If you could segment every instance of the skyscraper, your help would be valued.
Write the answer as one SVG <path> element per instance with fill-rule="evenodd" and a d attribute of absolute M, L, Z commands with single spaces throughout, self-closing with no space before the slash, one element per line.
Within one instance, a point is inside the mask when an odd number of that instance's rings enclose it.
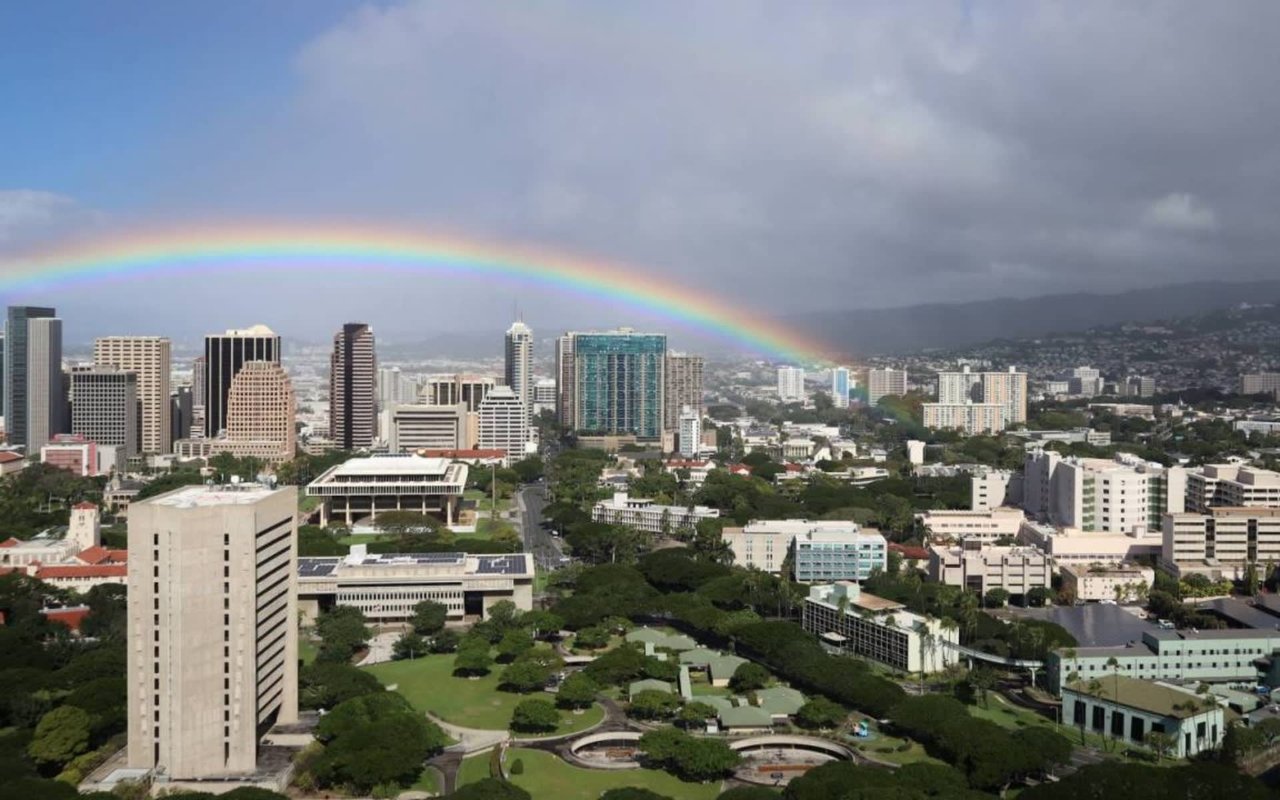
<path fill-rule="evenodd" d="M 529 423 L 526 405 L 509 386 L 498 386 L 489 392 L 480 406 L 478 414 L 478 439 L 477 446 L 481 449 L 499 449 L 505 452 L 504 464 L 509 465 L 523 458 L 525 445 L 529 437 Z"/>
<path fill-rule="evenodd" d="M 573 333 L 571 346 L 573 355 L 572 398 L 574 430 L 608 434 L 632 434 L 641 439 L 657 439 L 661 437 L 665 419 L 663 409 L 665 397 L 666 335 L 641 333 L 627 329 L 599 333 Z"/>
<path fill-rule="evenodd" d="M 795 402 L 801 402 L 806 399 L 805 382 L 805 371 L 803 367 L 784 366 L 777 369 L 777 388 L 779 400 L 784 403 Z"/>
<path fill-rule="evenodd" d="M 1014 367 L 1010 367 L 1006 372 L 982 372 L 981 377 L 981 386 L 982 402 L 1000 404 L 1004 409 L 1006 426 L 1027 421 L 1027 373 L 1017 372 Z"/>
<path fill-rule="evenodd" d="M 290 378 L 279 363 L 267 361 L 250 361 L 245 363 L 232 380 L 227 399 L 226 436 L 217 443 L 216 449 L 240 457 L 250 456 L 272 462 L 290 461 L 296 454 L 296 401 Z"/>
<path fill-rule="evenodd" d="M 95 366 L 88 369 L 76 369 L 70 373 L 72 400 L 71 432 L 101 446 L 119 446 L 123 448 L 125 457 L 129 458 L 138 454 L 139 390 L 139 374 L 112 366 Z"/>
<path fill-rule="evenodd" d="M 210 334 L 205 337 L 205 395 L 204 404 L 206 437 L 214 437 L 227 426 L 227 398 L 232 380 L 246 362 L 255 361 L 280 363 L 280 337 L 264 325 L 256 325 L 244 330 L 228 330 L 223 334 Z"/>
<path fill-rule="evenodd" d="M 573 428 L 576 411 L 575 404 L 576 384 L 574 358 L 574 333 L 566 333 L 556 339 L 556 410 L 557 420 L 562 427 Z"/>
<path fill-rule="evenodd" d="M 981 374 L 971 372 L 969 366 L 965 364 L 959 372 L 941 372 L 937 373 L 938 391 L 938 403 L 945 404 L 961 404 L 981 399 Z"/>
<path fill-rule="evenodd" d="M 207 391 L 207 362 L 204 356 L 198 356 L 193 360 L 192 369 L 191 391 L 192 397 L 192 412 L 188 427 L 183 436 L 193 439 L 201 439 L 205 437 L 205 430 Z"/>
<path fill-rule="evenodd" d="M 27 322 L 26 375 L 26 435 L 24 443 L 28 453 L 36 453 L 57 434 L 66 432 L 66 392 L 63 381 L 62 363 L 62 320 L 55 317 L 30 318 Z"/>
<path fill-rule="evenodd" d="M 692 458 L 697 456 L 701 446 L 701 414 L 696 410 L 686 405 L 682 410 L 678 423 L 678 449 L 681 456 L 685 458 Z"/>
<path fill-rule="evenodd" d="M 25 306 L 10 306 L 7 310 L 7 319 L 3 361 L 3 407 L 7 440 L 10 445 L 27 446 L 27 401 L 28 379 L 27 373 L 28 323 L 30 319 L 55 317 L 56 311 L 52 308 Z M 36 452 L 32 448 L 27 452 Z"/>
<path fill-rule="evenodd" d="M 171 423 L 171 344 L 168 338 L 157 336 L 112 336 L 95 339 L 94 362 L 99 365 L 116 367 L 137 373 L 137 393 L 141 411 L 139 425 L 140 442 L 136 443 L 131 451 L 160 454 L 172 452 Z"/>
<path fill-rule="evenodd" d="M 875 406 L 883 396 L 901 396 L 907 393 L 908 376 L 906 370 L 891 368 L 873 368 L 868 370 L 867 375 L 868 405 Z"/>
<path fill-rule="evenodd" d="M 666 360 L 664 412 L 664 428 L 669 431 L 679 431 L 682 410 L 687 407 L 701 414 L 703 407 L 703 386 L 704 360 L 702 356 L 679 353 L 669 353 Z"/>
<path fill-rule="evenodd" d="M 338 448 L 348 450 L 371 447 L 376 433 L 375 400 L 377 374 L 374 335 L 372 329 L 365 323 L 348 323 L 335 335 L 330 361 L 330 437 Z"/>
<path fill-rule="evenodd" d="M 845 408 L 849 407 L 850 389 L 850 370 L 846 367 L 832 367 L 832 389 L 831 394 L 833 405 L 838 408 Z"/>
<path fill-rule="evenodd" d="M 532 372 L 533 331 L 521 321 L 515 321 L 507 331 L 505 337 L 505 365 L 504 378 L 506 383 L 525 406 L 527 415 L 532 417 L 533 394 L 532 387 L 533 383 Z"/>
<path fill-rule="evenodd" d="M 297 720 L 297 615 L 296 490 L 292 487 L 274 490 L 251 484 L 224 486 L 189 486 L 130 505 L 128 532 L 128 767 L 155 770 L 174 780 L 228 777 L 255 773 L 259 735 L 274 723 L 289 723 Z"/>

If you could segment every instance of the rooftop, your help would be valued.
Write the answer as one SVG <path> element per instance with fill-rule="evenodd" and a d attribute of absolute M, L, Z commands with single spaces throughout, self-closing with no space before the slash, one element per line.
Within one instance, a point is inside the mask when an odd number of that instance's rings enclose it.
<path fill-rule="evenodd" d="M 284 489 L 274 489 L 261 484 L 251 483 L 215 485 L 195 485 L 182 487 L 142 502 L 150 505 L 184 508 L 197 508 L 236 505 L 252 505 Z"/>
<path fill-rule="evenodd" d="M 450 465 L 447 458 L 426 458 L 415 455 L 397 455 L 395 456 L 375 456 L 351 459 L 333 468 L 331 474 L 337 476 L 423 475 L 443 475 Z"/>
<path fill-rule="evenodd" d="M 516 576 L 532 575 L 534 571 L 528 553 L 521 553 L 502 555 L 469 555 L 465 553 L 413 553 L 367 554 L 358 552 L 344 557 L 302 557 L 298 559 L 298 577 L 303 578 L 321 578 L 335 576 L 348 569 L 371 568 L 391 569 L 400 568 L 423 568 L 430 571 L 461 575 L 493 575 Z"/>
<path fill-rule="evenodd" d="M 1184 719 L 1211 709 L 1201 707 L 1202 700 L 1208 702 L 1213 698 L 1201 698 L 1195 694 L 1158 683 L 1134 679 L 1117 675 L 1103 677 L 1094 682 L 1077 681 L 1066 686 L 1071 691 L 1165 717 Z"/>

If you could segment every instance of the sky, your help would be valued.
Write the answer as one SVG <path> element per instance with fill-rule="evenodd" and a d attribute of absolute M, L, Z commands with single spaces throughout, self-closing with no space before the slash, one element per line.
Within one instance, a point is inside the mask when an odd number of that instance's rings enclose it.
<path fill-rule="evenodd" d="M 0 4 L 0 263 L 65 241 L 145 228 L 270 219 L 319 228 L 349 220 L 449 233 L 482 242 L 519 242 L 617 262 L 765 315 L 1082 291 L 1109 291 L 1194 280 L 1273 277 L 1280 227 L 1272 222 L 1280 184 L 1278 2 L 1163 0 L 1042 2 L 644 2 L 340 2 L 333 0 L 107 3 L 92 0 Z M 394 340 L 506 326 L 515 305 L 540 332 L 588 324 L 662 325 L 663 320 L 550 292 L 467 280 L 322 272 L 235 274 L 212 272 L 82 285 L 3 300 L 53 302 L 63 313 L 71 341 L 147 321 L 176 337 L 261 321 L 294 338 L 319 340 L 347 319 L 366 319 Z"/>

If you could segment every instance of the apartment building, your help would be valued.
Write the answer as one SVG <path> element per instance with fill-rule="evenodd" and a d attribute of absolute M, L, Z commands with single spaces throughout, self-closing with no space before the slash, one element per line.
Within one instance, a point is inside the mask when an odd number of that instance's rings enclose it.
<path fill-rule="evenodd" d="M 924 618 L 907 610 L 904 605 L 863 592 L 856 582 L 841 582 L 832 584 L 811 586 L 802 608 L 802 627 L 817 637 L 828 648 L 864 657 L 903 672 L 939 672 L 959 661 L 957 629 L 944 627 L 940 620 Z"/>
<path fill-rule="evenodd" d="M 1216 578 L 1242 579 L 1251 565 L 1280 564 L 1280 508 L 1212 508 L 1206 513 L 1187 513 L 1169 514 L 1164 517 L 1161 558 L 1162 567 L 1178 577 L 1196 573 Z"/>
<path fill-rule="evenodd" d="M 930 547 L 929 574 L 932 581 L 960 587 L 983 594 L 992 589 L 1000 588 L 1014 595 L 1024 595 L 1033 588 L 1043 588 L 1051 585 L 1053 572 L 1052 559 L 1036 548 L 1027 546 L 984 546 L 977 542 L 967 543 L 957 547 L 935 545 Z"/>
<path fill-rule="evenodd" d="M 1004 430 L 1006 425 L 1005 406 L 994 403 L 979 403 L 970 401 L 954 403 L 940 402 L 922 404 L 923 422 L 924 427 L 942 430 L 957 430 L 972 434 L 993 434 Z"/>
<path fill-rule="evenodd" d="M 480 405 L 478 413 L 478 429 L 477 446 L 481 449 L 495 449 L 505 451 L 504 464 L 509 465 L 523 458 L 530 434 L 529 425 L 530 406 L 509 387 L 501 386 L 494 388 Z"/>
<path fill-rule="evenodd" d="M 883 396 L 901 396 L 906 394 L 908 390 L 908 375 L 906 370 L 890 368 L 872 368 L 867 371 L 868 404 L 875 406 Z"/>
<path fill-rule="evenodd" d="M 700 520 L 720 517 L 720 510 L 702 506 L 670 506 L 656 504 L 652 499 L 632 498 L 625 492 L 616 492 L 611 499 L 597 502 L 593 508 L 592 521 L 632 527 L 638 531 L 655 534 L 667 534 L 695 529 Z"/>
<path fill-rule="evenodd" d="M 1280 372 L 1261 373 L 1244 374 L 1240 375 L 1240 393 L 1245 395 L 1270 394 L 1280 399 Z"/>
<path fill-rule="evenodd" d="M 703 356 L 669 352 L 666 358 L 666 364 L 664 413 L 666 430 L 679 431 L 683 410 L 687 408 L 691 409 L 701 418 L 704 406 L 703 399 L 705 360 Z"/>
<path fill-rule="evenodd" d="M 779 401 L 785 403 L 805 401 L 807 395 L 805 384 L 805 369 L 801 367 L 789 366 L 785 366 L 777 368 L 777 392 Z"/>

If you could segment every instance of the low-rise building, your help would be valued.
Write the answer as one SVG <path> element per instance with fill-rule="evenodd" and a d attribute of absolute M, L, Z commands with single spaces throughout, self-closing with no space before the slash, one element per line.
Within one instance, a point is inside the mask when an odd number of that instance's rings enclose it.
<path fill-rule="evenodd" d="M 795 581 L 805 583 L 866 580 L 874 570 L 885 571 L 887 564 L 887 541 L 876 531 L 860 531 L 855 523 L 848 523 L 850 530 L 810 530 L 795 536 L 792 547 Z"/>
<path fill-rule="evenodd" d="M 1020 526 L 1017 539 L 1019 543 L 1036 547 L 1042 550 L 1058 564 L 1078 564 L 1113 563 L 1137 560 L 1141 558 L 1158 558 L 1161 550 L 1162 538 L 1159 531 L 1139 529 L 1125 533 L 1088 532 L 1075 528 L 1058 526 L 1028 520 Z"/>
<path fill-rule="evenodd" d="M 616 492 L 612 499 L 597 502 L 593 508 L 592 519 L 597 522 L 628 526 L 643 532 L 658 534 L 667 534 L 679 531 L 693 530 L 700 520 L 718 518 L 720 514 L 719 510 L 703 506 L 674 506 L 660 505 L 647 498 L 631 498 L 626 492 Z"/>
<path fill-rule="evenodd" d="M 830 520 L 817 521 L 803 520 L 755 520 L 740 528 L 724 528 L 722 538 L 732 551 L 735 565 L 758 569 L 773 574 L 781 574 L 784 562 L 801 539 L 808 539 L 804 552 L 805 566 L 802 574 L 812 575 L 811 568 L 820 571 L 827 568 L 818 563 L 832 554 L 823 551 L 823 547 L 852 545 L 866 549 L 851 551 L 855 555 L 846 567 L 859 574 L 847 574 L 826 580 L 854 580 L 868 576 L 872 568 L 886 568 L 887 551 L 884 538 L 877 531 L 861 528 L 852 521 Z M 821 580 L 821 577 L 796 578 L 799 580 Z M 802 573 L 798 563 L 793 566 L 797 575 Z M 815 538 L 819 546 L 814 549 Z"/>
<path fill-rule="evenodd" d="M 1192 513 L 1170 514 L 1164 516 L 1161 557 L 1162 567 L 1178 577 L 1197 573 L 1213 579 L 1242 579 L 1252 564 L 1280 563 L 1280 508 L 1213 508 L 1204 514 Z"/>
<path fill-rule="evenodd" d="M 959 661 L 957 629 L 943 625 L 941 620 L 924 618 L 907 610 L 904 605 L 863 592 L 856 582 L 841 582 L 833 584 L 811 586 L 802 608 L 802 624 L 805 630 L 816 635 L 829 648 L 865 657 L 901 671 L 930 673 L 940 671 Z"/>
<path fill-rule="evenodd" d="M 1002 539 L 1015 539 L 1026 517 L 1020 508 L 998 507 L 985 510 L 934 510 L 918 514 L 917 519 L 924 528 L 929 538 L 934 541 L 977 541 L 991 544 Z"/>
<path fill-rule="evenodd" d="M 1186 497 L 1186 511 L 1203 513 L 1214 507 L 1247 508 L 1280 508 L 1280 473 L 1268 470 L 1236 464 L 1218 464 L 1205 466 L 1187 474 Z"/>
<path fill-rule="evenodd" d="M 1008 470 L 983 469 L 972 474 L 970 479 L 971 489 L 971 509 L 977 511 L 998 508 L 1021 498 L 1010 495 L 1020 494 L 1020 475 Z M 1011 491 L 1011 483 L 1015 484 Z"/>
<path fill-rule="evenodd" d="M 534 568 L 531 554 L 474 555 L 452 553 L 368 554 L 365 545 L 354 545 L 347 557 L 303 557 L 298 559 L 298 585 L 299 607 L 304 620 L 313 620 L 322 611 L 337 605 L 359 608 L 371 622 L 382 624 L 405 622 L 413 616 L 415 605 L 425 599 L 445 604 L 450 621 L 484 618 L 494 603 L 505 600 L 513 602 L 519 610 L 529 611 L 532 607 Z"/>
<path fill-rule="evenodd" d="M 1192 691 L 1162 683 L 1145 681 L 1119 676 L 1107 676 L 1095 682 L 1077 681 L 1062 690 L 1063 722 L 1103 736 L 1134 744 L 1150 744 L 1149 735 L 1157 733 L 1169 738 L 1168 754 L 1176 758 L 1185 758 L 1218 747 L 1225 735 L 1224 710 L 1213 696 L 1199 696 Z"/>
<path fill-rule="evenodd" d="M 1049 587 L 1052 577 L 1052 560 L 1041 550 L 1027 546 L 983 546 L 977 542 L 967 543 L 960 547 L 930 546 L 929 576 L 936 582 L 958 586 L 983 594 L 992 589 L 1002 589 L 1013 595 L 1024 595 L 1032 589 Z"/>
<path fill-rule="evenodd" d="M 388 511 L 411 511 L 438 515 L 449 526 L 456 522 L 458 508 L 466 485 L 468 466 L 441 458 L 424 458 L 414 455 L 392 455 L 351 459 L 328 469 L 306 487 L 307 496 L 321 498 L 321 526 L 327 526 L 336 515 L 348 527 L 365 518 L 376 523 L 377 513 Z"/>
<path fill-rule="evenodd" d="M 1078 565 L 1066 564 L 1059 569 L 1062 582 L 1062 590 L 1077 602 L 1115 601 L 1130 602 L 1140 600 L 1154 583 L 1154 569 L 1130 564 L 1108 565 Z"/>

